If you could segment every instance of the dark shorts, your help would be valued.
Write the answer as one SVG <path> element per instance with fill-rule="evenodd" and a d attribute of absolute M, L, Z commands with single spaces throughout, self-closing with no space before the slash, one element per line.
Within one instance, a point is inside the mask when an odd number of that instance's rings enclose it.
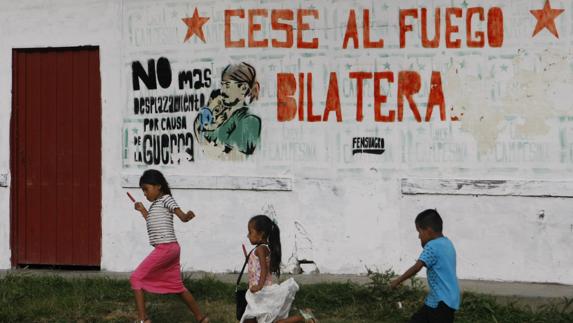
<path fill-rule="evenodd" d="M 439 302 L 438 307 L 436 308 L 432 308 L 424 304 L 410 319 L 409 323 L 450 323 L 454 322 L 454 318 L 455 310 L 449 307 L 443 302 Z"/>

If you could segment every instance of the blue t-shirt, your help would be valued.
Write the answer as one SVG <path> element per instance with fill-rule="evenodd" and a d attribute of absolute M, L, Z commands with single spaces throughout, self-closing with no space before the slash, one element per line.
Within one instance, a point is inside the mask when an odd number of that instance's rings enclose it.
<path fill-rule="evenodd" d="M 449 307 L 455 310 L 459 310 L 460 300 L 460 291 L 456 274 L 456 251 L 451 241 L 445 237 L 440 237 L 427 242 L 419 258 L 425 265 L 427 269 L 427 277 L 429 288 L 429 293 L 425 300 L 425 304 L 432 308 L 437 308 L 440 301 L 442 301 Z"/>

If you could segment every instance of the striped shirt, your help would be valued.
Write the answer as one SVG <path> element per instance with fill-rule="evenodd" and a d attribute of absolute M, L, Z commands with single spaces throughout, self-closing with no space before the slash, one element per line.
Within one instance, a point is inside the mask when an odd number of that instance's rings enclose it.
<path fill-rule="evenodd" d="M 173 214 L 176 208 L 180 208 L 171 195 L 165 194 L 154 201 L 149 208 L 147 220 L 146 222 L 149 241 L 152 246 L 163 243 L 177 242 L 174 230 L 173 219 Z"/>

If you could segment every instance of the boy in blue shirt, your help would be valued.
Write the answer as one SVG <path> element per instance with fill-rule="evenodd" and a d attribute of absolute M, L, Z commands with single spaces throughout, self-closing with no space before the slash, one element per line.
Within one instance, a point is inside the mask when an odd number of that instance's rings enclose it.
<path fill-rule="evenodd" d="M 412 323 L 445 323 L 454 322 L 454 312 L 459 309 L 460 301 L 460 291 L 456 274 L 456 254 L 455 249 L 451 241 L 442 234 L 442 219 L 436 210 L 429 209 L 420 213 L 415 219 L 415 223 L 423 249 L 423 251 L 416 263 L 403 274 L 391 282 L 391 287 L 395 288 L 404 281 L 412 277 L 417 273 L 425 266 L 427 270 L 427 277 L 429 288 L 429 292 L 422 307 L 412 317 L 409 322 Z"/>

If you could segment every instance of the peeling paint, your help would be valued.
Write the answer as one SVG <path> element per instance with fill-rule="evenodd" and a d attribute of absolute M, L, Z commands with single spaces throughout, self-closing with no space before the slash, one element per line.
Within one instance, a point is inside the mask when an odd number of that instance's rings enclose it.
<path fill-rule="evenodd" d="M 461 130 L 470 133 L 476 141 L 478 145 L 478 152 L 484 152 L 491 151 L 494 147 L 499 134 L 497 131 L 501 125 L 503 120 L 503 114 L 498 106 L 493 105 L 491 101 L 484 93 L 488 93 L 486 85 L 495 82 L 490 76 L 481 79 L 477 76 L 473 75 L 461 75 L 455 72 L 456 67 L 453 66 L 447 71 L 444 91 L 448 101 L 448 105 L 454 110 L 453 115 L 461 115 L 463 112 L 463 118 L 460 118 L 461 126 Z"/>
<path fill-rule="evenodd" d="M 472 179 L 433 179 L 411 178 L 403 178 L 401 181 L 401 189 L 403 194 L 463 195 L 471 195 L 480 196 L 484 195 L 501 196 L 527 196 L 550 197 L 573 197 L 573 181 L 545 181 L 523 180 L 494 180 Z"/>
<path fill-rule="evenodd" d="M 461 129 L 471 134 L 478 143 L 478 149 L 479 153 L 485 153 L 493 150 L 502 130 L 507 127 L 506 117 L 516 118 L 518 122 L 516 129 L 518 135 L 528 138 L 547 134 L 552 126 L 548 122 L 556 116 L 568 116 L 572 114 L 571 100 L 566 99 L 571 88 L 571 72 L 569 66 L 569 59 L 573 54 L 573 50 L 547 49 L 540 53 L 522 49 L 517 54 L 511 61 L 511 79 L 500 79 L 498 75 L 485 73 L 476 75 L 461 75 L 456 72 L 458 61 L 454 61 L 447 72 L 444 91 L 448 99 L 448 105 L 452 108 L 454 116 L 463 113 L 461 120 Z M 500 87 L 499 93 L 489 94 L 491 88 Z"/>
<path fill-rule="evenodd" d="M 517 129 L 520 135 L 527 137 L 546 134 L 551 127 L 547 122 L 551 118 L 566 111 L 570 103 L 562 101 L 558 98 L 563 96 L 561 84 L 570 84 L 570 73 L 564 72 L 568 70 L 568 60 L 573 51 L 566 52 L 558 49 L 547 49 L 539 54 L 534 54 L 524 50 L 519 53 L 513 60 L 513 68 L 514 72 L 513 79 L 507 85 L 506 94 L 502 99 L 505 114 L 516 116 L 521 120 Z"/>

